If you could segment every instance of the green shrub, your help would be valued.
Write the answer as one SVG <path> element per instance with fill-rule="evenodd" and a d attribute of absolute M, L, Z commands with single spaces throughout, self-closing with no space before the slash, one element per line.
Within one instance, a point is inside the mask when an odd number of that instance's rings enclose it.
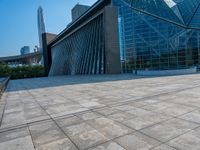
<path fill-rule="evenodd" d="M 4 64 L 0 64 L 0 77 L 3 77 L 10 76 L 10 75 L 12 71 L 10 67 Z"/>
<path fill-rule="evenodd" d="M 30 78 L 43 77 L 45 76 L 44 67 L 41 65 L 29 66 L 25 66 L 9 67 L 10 66 L 0 64 L 0 77 L 10 76 L 12 80 L 13 79 L 19 79 Z"/>

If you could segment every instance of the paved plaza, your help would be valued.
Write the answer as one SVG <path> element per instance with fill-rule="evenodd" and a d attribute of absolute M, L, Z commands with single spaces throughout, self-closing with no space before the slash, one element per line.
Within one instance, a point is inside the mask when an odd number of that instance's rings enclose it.
<path fill-rule="evenodd" d="M 0 101 L 0 150 L 90 150 L 146 150 L 150 149 L 155 150 L 200 150 L 200 74 L 190 75 L 163 77 L 147 78 L 126 74 L 128 75 L 78 76 L 69 76 L 18 80 L 10 81 L 7 89 Z"/>

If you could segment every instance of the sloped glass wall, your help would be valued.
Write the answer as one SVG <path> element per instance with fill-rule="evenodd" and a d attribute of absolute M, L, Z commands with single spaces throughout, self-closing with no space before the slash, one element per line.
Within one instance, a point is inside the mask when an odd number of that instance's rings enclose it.
<path fill-rule="evenodd" d="M 200 45 L 200 30 L 193 28 L 189 28 L 186 23 L 182 22 L 184 21 L 188 23 L 188 16 L 182 16 L 183 20 L 180 19 L 181 17 L 176 14 L 165 2 L 164 0 L 113 0 L 114 5 L 118 7 L 118 16 L 120 37 L 121 59 L 121 65 L 123 72 L 131 72 L 136 69 L 147 70 L 159 70 L 176 69 L 187 68 L 199 65 Z M 184 3 L 182 1 L 178 6 L 182 8 Z M 196 1 L 200 2 L 199 0 L 192 0 L 196 6 Z M 196 27 L 200 25 L 198 20 L 196 23 Z M 195 16 L 194 14 L 190 17 L 192 18 Z M 190 8 L 193 9 L 193 4 Z M 186 6 L 187 8 L 190 6 Z"/>

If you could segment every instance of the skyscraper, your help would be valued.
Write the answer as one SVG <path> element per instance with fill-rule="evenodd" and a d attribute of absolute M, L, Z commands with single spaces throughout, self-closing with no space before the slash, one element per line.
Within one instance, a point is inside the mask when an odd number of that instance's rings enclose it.
<path fill-rule="evenodd" d="M 38 15 L 37 13 L 38 19 L 38 28 L 39 42 L 39 50 L 42 50 L 42 34 L 45 33 L 45 27 L 43 15 L 43 10 L 41 6 L 38 8 L 38 13 L 37 11 Z"/>
<path fill-rule="evenodd" d="M 75 21 L 77 19 L 87 11 L 90 7 L 90 6 L 78 4 L 76 4 L 74 8 L 71 10 L 72 16 L 72 21 Z"/>

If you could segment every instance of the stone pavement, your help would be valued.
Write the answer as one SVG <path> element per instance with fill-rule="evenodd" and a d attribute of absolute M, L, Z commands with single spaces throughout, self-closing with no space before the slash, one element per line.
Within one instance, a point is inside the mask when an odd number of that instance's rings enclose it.
<path fill-rule="evenodd" d="M 146 150 L 150 149 L 155 150 L 200 150 L 200 75 L 195 75 L 175 76 L 167 77 L 147 78 L 137 77 L 130 75 L 113 75 L 91 76 L 79 76 L 42 78 L 34 79 L 16 80 L 9 83 L 7 91 L 5 92 L 0 101 L 0 150 L 87 150 Z"/>

